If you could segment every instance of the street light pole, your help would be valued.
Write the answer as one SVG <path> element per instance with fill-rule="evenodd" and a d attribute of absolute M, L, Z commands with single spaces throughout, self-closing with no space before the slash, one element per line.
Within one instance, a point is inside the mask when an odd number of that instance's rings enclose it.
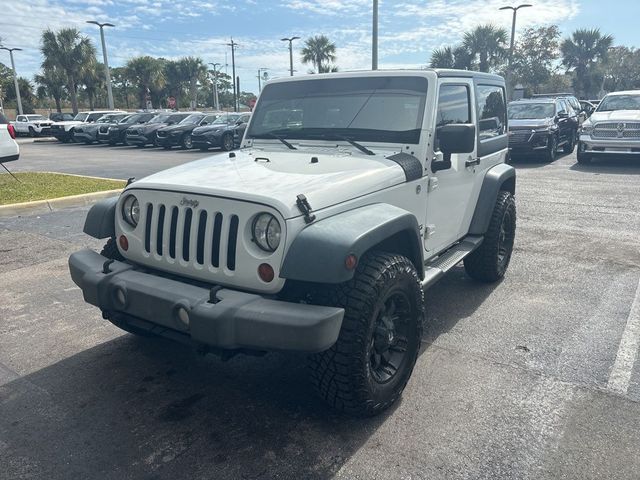
<path fill-rule="evenodd" d="M 259 92 L 260 92 L 262 87 L 261 86 L 262 74 L 263 70 L 265 72 L 269 69 L 265 67 L 262 67 L 258 69 L 258 80 Z"/>
<path fill-rule="evenodd" d="M 217 84 L 217 72 L 216 67 L 222 65 L 219 63 L 210 63 L 208 64 L 213 66 L 214 78 L 214 108 L 218 111 L 220 110 L 219 105 L 218 91 Z"/>
<path fill-rule="evenodd" d="M 16 97 L 18 109 L 18 112 L 21 116 L 23 113 L 21 98 L 19 89 L 18 78 L 16 72 L 14 60 L 13 55 L 13 51 L 21 51 L 21 48 L 9 48 L 2 46 L 0 49 L 8 51 L 10 53 L 10 57 L 13 74 L 15 91 L 16 93 Z"/>
<path fill-rule="evenodd" d="M 295 39 L 296 40 L 301 38 L 297 36 L 292 36 L 294 37 L 286 38 L 282 38 L 281 41 L 285 41 L 289 42 L 289 46 L 290 66 L 290 76 L 293 76 L 294 69 L 293 68 L 293 60 L 292 43 Z"/>
<path fill-rule="evenodd" d="M 515 42 L 515 33 L 516 25 L 517 11 L 522 8 L 532 7 L 532 4 L 521 4 L 516 7 L 512 6 L 505 6 L 500 8 L 499 10 L 513 10 L 512 25 L 509 55 L 508 59 L 507 76 L 507 88 L 510 93 L 512 90 L 511 82 L 512 78 L 512 66 L 514 50 Z"/>
<path fill-rule="evenodd" d="M 231 36 L 231 43 L 226 45 L 231 47 L 232 59 L 233 86 L 234 111 L 234 112 L 238 112 L 238 104 L 237 99 L 239 92 L 237 92 L 236 84 L 235 61 L 235 48 L 239 45 L 234 42 Z"/>
<path fill-rule="evenodd" d="M 103 27 L 115 27 L 115 25 L 108 23 L 100 23 L 96 21 L 88 21 L 85 23 L 94 24 L 99 26 L 100 30 L 103 58 L 105 73 L 107 87 L 108 101 L 108 105 L 109 109 L 114 110 L 114 102 L 109 68 L 105 40 Z"/>
<path fill-rule="evenodd" d="M 378 0 L 373 0 L 373 7 L 372 30 L 372 70 L 378 70 Z"/>

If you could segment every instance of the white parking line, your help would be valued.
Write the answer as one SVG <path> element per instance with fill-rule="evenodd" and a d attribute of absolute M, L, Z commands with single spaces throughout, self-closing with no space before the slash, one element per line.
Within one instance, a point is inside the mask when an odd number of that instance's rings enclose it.
<path fill-rule="evenodd" d="M 623 334 L 617 354 L 615 362 L 608 381 L 607 388 L 612 391 L 623 395 L 627 393 L 633 368 L 636 360 L 640 343 L 640 280 L 639 282 Z"/>

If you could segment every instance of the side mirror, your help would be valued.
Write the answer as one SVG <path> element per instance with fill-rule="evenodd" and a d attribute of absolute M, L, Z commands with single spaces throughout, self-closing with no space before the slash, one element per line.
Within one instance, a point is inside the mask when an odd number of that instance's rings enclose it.
<path fill-rule="evenodd" d="M 202 126 L 208 125 L 208 122 L 203 122 L 199 125 Z"/>
<path fill-rule="evenodd" d="M 557 116 L 560 120 L 561 119 L 569 118 L 569 114 L 566 112 L 559 112 Z"/>
<path fill-rule="evenodd" d="M 443 154 L 443 160 L 432 162 L 431 168 L 434 173 L 441 170 L 452 168 L 451 155 L 455 153 L 470 153 L 474 151 L 476 139 L 476 129 L 475 125 L 469 124 L 451 124 L 437 128 L 436 133 L 438 148 Z"/>

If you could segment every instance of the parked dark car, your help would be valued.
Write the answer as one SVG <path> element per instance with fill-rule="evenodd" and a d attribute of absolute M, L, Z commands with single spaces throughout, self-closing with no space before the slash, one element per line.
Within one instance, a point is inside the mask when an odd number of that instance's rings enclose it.
<path fill-rule="evenodd" d="M 509 145 L 511 156 L 526 155 L 543 155 L 548 162 L 555 161 L 558 148 L 562 146 L 564 153 L 572 153 L 576 145 L 577 133 L 579 127 L 576 113 L 563 98 L 554 99 L 537 98 L 511 102 L 508 106 L 509 130 Z"/>
<path fill-rule="evenodd" d="M 574 94 L 570 93 L 551 93 L 547 94 L 536 94 L 531 97 L 537 99 L 545 98 L 554 99 L 565 99 L 576 113 L 578 117 L 578 120 L 580 125 L 587 119 L 589 115 L 583 108 L 580 102 Z"/>
<path fill-rule="evenodd" d="M 98 141 L 98 131 L 101 126 L 105 124 L 113 124 L 130 115 L 124 111 L 122 113 L 112 114 L 106 114 L 99 118 L 96 122 L 79 125 L 73 128 L 73 140 L 78 143 L 83 142 L 88 145 Z"/>
<path fill-rule="evenodd" d="M 214 122 L 222 114 L 218 112 L 214 113 L 193 113 L 176 125 L 163 127 L 156 131 L 158 145 L 166 149 L 170 149 L 174 146 L 179 146 L 183 149 L 191 149 L 193 146 L 191 134 L 196 127 L 201 126 L 208 125 Z"/>
<path fill-rule="evenodd" d="M 149 144 L 158 147 L 156 134 L 157 130 L 163 127 L 176 124 L 183 120 L 194 112 L 168 112 L 158 114 L 145 124 L 141 125 L 130 126 L 126 131 L 126 140 L 129 145 L 134 145 L 141 148 Z"/>
<path fill-rule="evenodd" d="M 128 128 L 134 125 L 138 125 L 145 124 L 157 115 L 155 112 L 146 112 L 142 113 L 136 113 L 128 116 L 116 123 L 108 124 L 100 126 L 98 133 L 98 139 L 102 142 L 106 142 L 110 145 L 114 145 L 121 144 L 128 145 L 126 136 L 126 132 Z"/>
<path fill-rule="evenodd" d="M 239 144 L 247 124 L 250 118 L 250 113 L 228 113 L 220 116 L 211 124 L 204 126 L 200 126 L 194 129 L 191 136 L 193 147 L 205 151 L 212 147 L 215 148 L 220 148 L 225 151 L 231 150 Z"/>
<path fill-rule="evenodd" d="M 49 114 L 49 120 L 56 122 L 65 121 L 70 121 L 74 119 L 74 115 L 71 113 L 70 113 L 53 112 Z"/>

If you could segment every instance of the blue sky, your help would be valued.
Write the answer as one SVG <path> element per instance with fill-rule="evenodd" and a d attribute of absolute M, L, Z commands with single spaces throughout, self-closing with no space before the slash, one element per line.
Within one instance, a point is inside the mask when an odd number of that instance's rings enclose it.
<path fill-rule="evenodd" d="M 337 45 L 337 65 L 343 70 L 370 68 L 370 44 L 371 0 L 31 0 L 4 1 L 0 18 L 0 34 L 6 46 L 24 48 L 15 56 L 18 75 L 30 77 L 38 71 L 41 60 L 38 49 L 40 33 L 44 28 L 77 27 L 94 40 L 101 58 L 98 28 L 84 22 L 91 19 L 114 22 L 116 28 L 106 29 L 109 60 L 112 66 L 121 66 L 132 56 L 144 54 L 174 58 L 186 55 L 201 56 L 205 61 L 225 64 L 225 52 L 231 73 L 231 55 L 227 44 L 231 36 L 239 45 L 236 54 L 237 73 L 241 78 L 242 89 L 257 91 L 257 69 L 265 67 L 272 78 L 288 74 L 288 47 L 280 38 L 293 35 L 303 37 L 319 34 L 328 35 Z M 431 50 L 442 45 L 459 41 L 464 31 L 482 23 L 492 23 L 510 29 L 511 15 L 497 10 L 500 6 L 511 3 L 507 0 L 380 0 L 380 68 L 417 68 L 427 65 Z M 615 44 L 640 47 L 639 32 L 640 0 L 529 0 L 535 7 L 519 11 L 518 27 L 557 23 L 565 35 L 579 27 L 596 27 L 615 36 Z M 308 67 L 300 63 L 299 49 L 302 43 L 298 41 L 294 56 L 294 67 L 298 74 L 307 73 Z M 0 51 L 0 62 L 9 64 L 8 52 Z"/>

